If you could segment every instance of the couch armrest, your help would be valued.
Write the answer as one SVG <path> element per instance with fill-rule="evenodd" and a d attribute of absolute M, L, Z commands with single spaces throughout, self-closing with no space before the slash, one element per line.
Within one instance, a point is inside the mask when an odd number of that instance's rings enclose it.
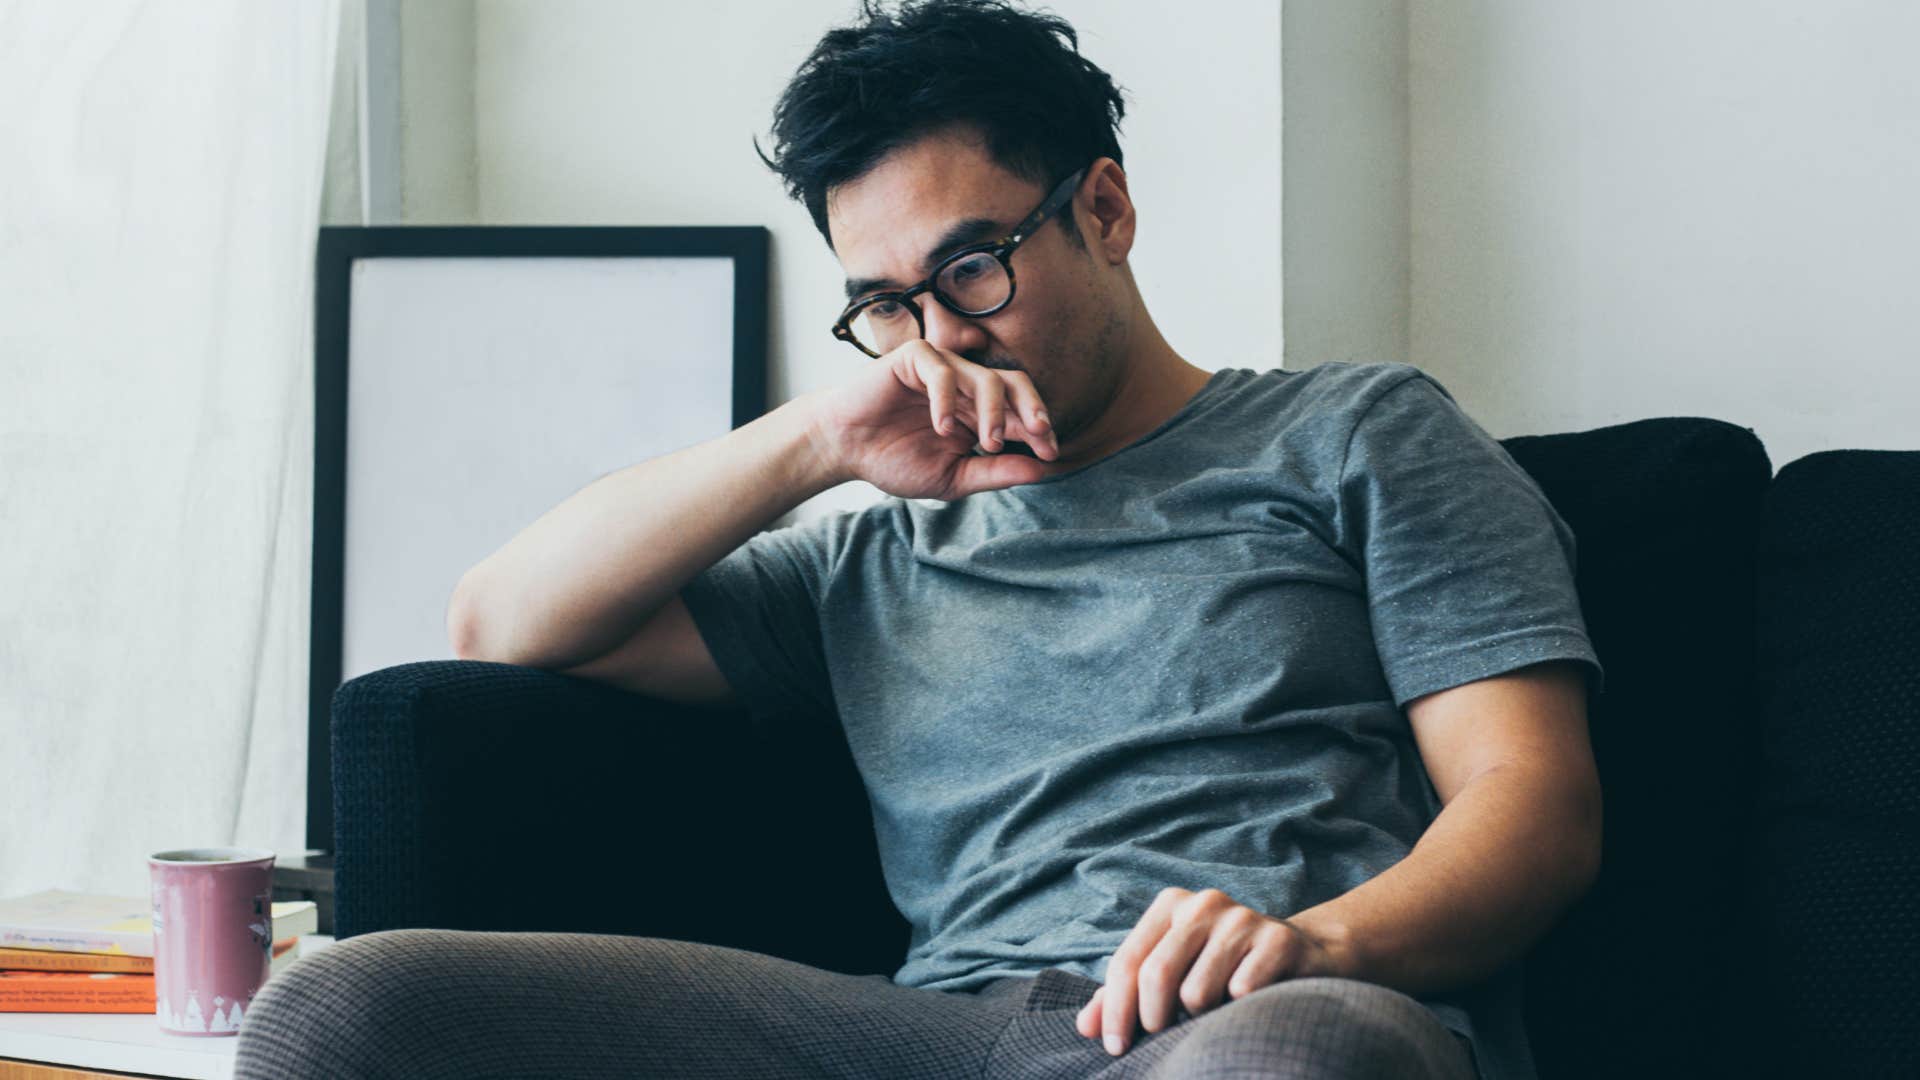
<path fill-rule="evenodd" d="M 455 660 L 401 664 L 349 680 L 335 692 L 332 707 L 337 937 L 402 927 L 621 933 L 704 941 L 760 951 L 840 971 L 892 973 L 905 955 L 906 927 L 886 894 L 875 850 L 869 805 L 837 724 L 806 715 L 769 717 L 668 703 L 579 678 L 515 665 Z"/>

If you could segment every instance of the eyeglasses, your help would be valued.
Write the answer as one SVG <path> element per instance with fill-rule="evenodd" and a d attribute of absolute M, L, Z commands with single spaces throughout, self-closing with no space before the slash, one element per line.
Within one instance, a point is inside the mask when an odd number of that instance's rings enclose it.
<path fill-rule="evenodd" d="M 1067 202 L 1087 170 L 1083 167 L 1061 181 L 1043 201 L 1005 237 L 967 246 L 946 257 L 925 280 L 904 291 L 873 293 L 855 300 L 844 310 L 832 328 L 833 336 L 849 342 L 868 356 L 878 358 L 907 341 L 925 336 L 923 313 L 913 298 L 928 292 L 947 309 L 963 317 L 978 318 L 997 313 L 1012 301 L 1016 282 L 1009 256 L 1047 220 Z"/>

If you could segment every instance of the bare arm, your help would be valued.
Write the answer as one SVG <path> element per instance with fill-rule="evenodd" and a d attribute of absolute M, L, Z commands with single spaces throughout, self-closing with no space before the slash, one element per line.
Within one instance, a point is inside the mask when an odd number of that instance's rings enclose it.
<path fill-rule="evenodd" d="M 1059 454 L 1038 394 L 1024 373 L 987 370 L 919 339 L 866 366 L 841 386 L 802 396 L 722 437 L 610 473 L 575 493 L 466 573 L 454 590 L 446 621 L 455 656 L 556 670 L 679 701 L 722 701 L 731 694 L 678 594 L 687 582 L 797 504 L 843 481 L 859 478 L 897 496 L 948 498 L 1037 479 L 1045 470 L 1040 460 L 1014 455 L 975 455 L 977 430 L 985 432 L 986 450 L 1001 450 L 1003 437 L 1025 439 L 1045 461 Z"/>
<path fill-rule="evenodd" d="M 767 524 L 840 479 L 811 445 L 803 403 L 793 401 L 721 437 L 622 469 L 598 479 L 559 504 L 465 574 L 453 593 L 447 625 L 457 656 L 550 669 L 573 669 L 617 650 L 676 597 L 681 586 Z"/>
<path fill-rule="evenodd" d="M 1594 881 L 1600 857 L 1601 797 L 1588 736 L 1583 675 L 1572 662 L 1553 660 L 1430 694 L 1409 702 L 1406 710 L 1442 809 L 1405 858 L 1340 896 L 1292 914 L 1256 912 L 1216 889 L 1164 889 L 1110 961 L 1105 982 L 1076 1017 L 1077 1031 L 1090 1038 L 1107 1038 L 1113 1054 L 1132 1044 L 1135 1021 L 1150 1032 L 1172 1025 L 1177 1004 L 1196 1015 L 1281 979 L 1325 974 L 1357 979 L 1420 995 L 1472 984 L 1521 956 Z"/>
<path fill-rule="evenodd" d="M 1601 793 L 1589 740 L 1584 675 L 1572 662 L 1554 660 L 1410 701 L 1406 709 L 1442 808 L 1408 856 L 1354 890 L 1291 917 L 1335 946 L 1344 973 L 1416 994 L 1448 989 L 1480 980 L 1523 955 L 1594 882 L 1600 865 Z"/>

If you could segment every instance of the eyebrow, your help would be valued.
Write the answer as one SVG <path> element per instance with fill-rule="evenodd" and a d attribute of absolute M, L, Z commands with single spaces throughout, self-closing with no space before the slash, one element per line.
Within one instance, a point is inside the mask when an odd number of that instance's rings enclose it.
<path fill-rule="evenodd" d="M 981 240 L 997 238 L 1011 226 L 993 219 L 976 217 L 964 220 L 950 227 L 924 258 L 921 266 L 922 270 L 929 271 L 941 259 L 957 248 Z M 883 287 L 896 286 L 896 282 L 888 278 L 863 278 L 846 281 L 846 297 L 849 301 Z"/>

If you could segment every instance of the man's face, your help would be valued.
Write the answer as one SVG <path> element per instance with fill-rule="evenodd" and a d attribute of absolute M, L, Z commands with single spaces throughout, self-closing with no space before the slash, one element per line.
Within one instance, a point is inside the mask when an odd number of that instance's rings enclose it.
<path fill-rule="evenodd" d="M 1010 256 L 1017 286 L 1011 303 L 992 315 L 972 320 L 953 313 L 928 294 L 917 295 L 929 342 L 983 366 L 1024 371 L 1034 381 L 1063 444 L 1096 420 L 1118 392 L 1126 327 L 1116 297 L 1114 268 L 1101 256 L 1096 223 L 1078 194 L 1038 229 Z M 1005 170 L 991 160 L 983 145 L 959 129 L 926 137 L 892 152 L 867 173 L 828 192 L 828 230 L 848 281 L 862 286 L 857 294 L 905 289 L 924 279 L 938 260 L 963 245 L 1003 237 L 1045 197 L 1048 191 Z M 1073 214 L 1081 227 L 1084 247 L 1070 242 L 1057 217 Z M 955 239 L 950 230 L 974 219 L 986 219 L 977 229 Z"/>

